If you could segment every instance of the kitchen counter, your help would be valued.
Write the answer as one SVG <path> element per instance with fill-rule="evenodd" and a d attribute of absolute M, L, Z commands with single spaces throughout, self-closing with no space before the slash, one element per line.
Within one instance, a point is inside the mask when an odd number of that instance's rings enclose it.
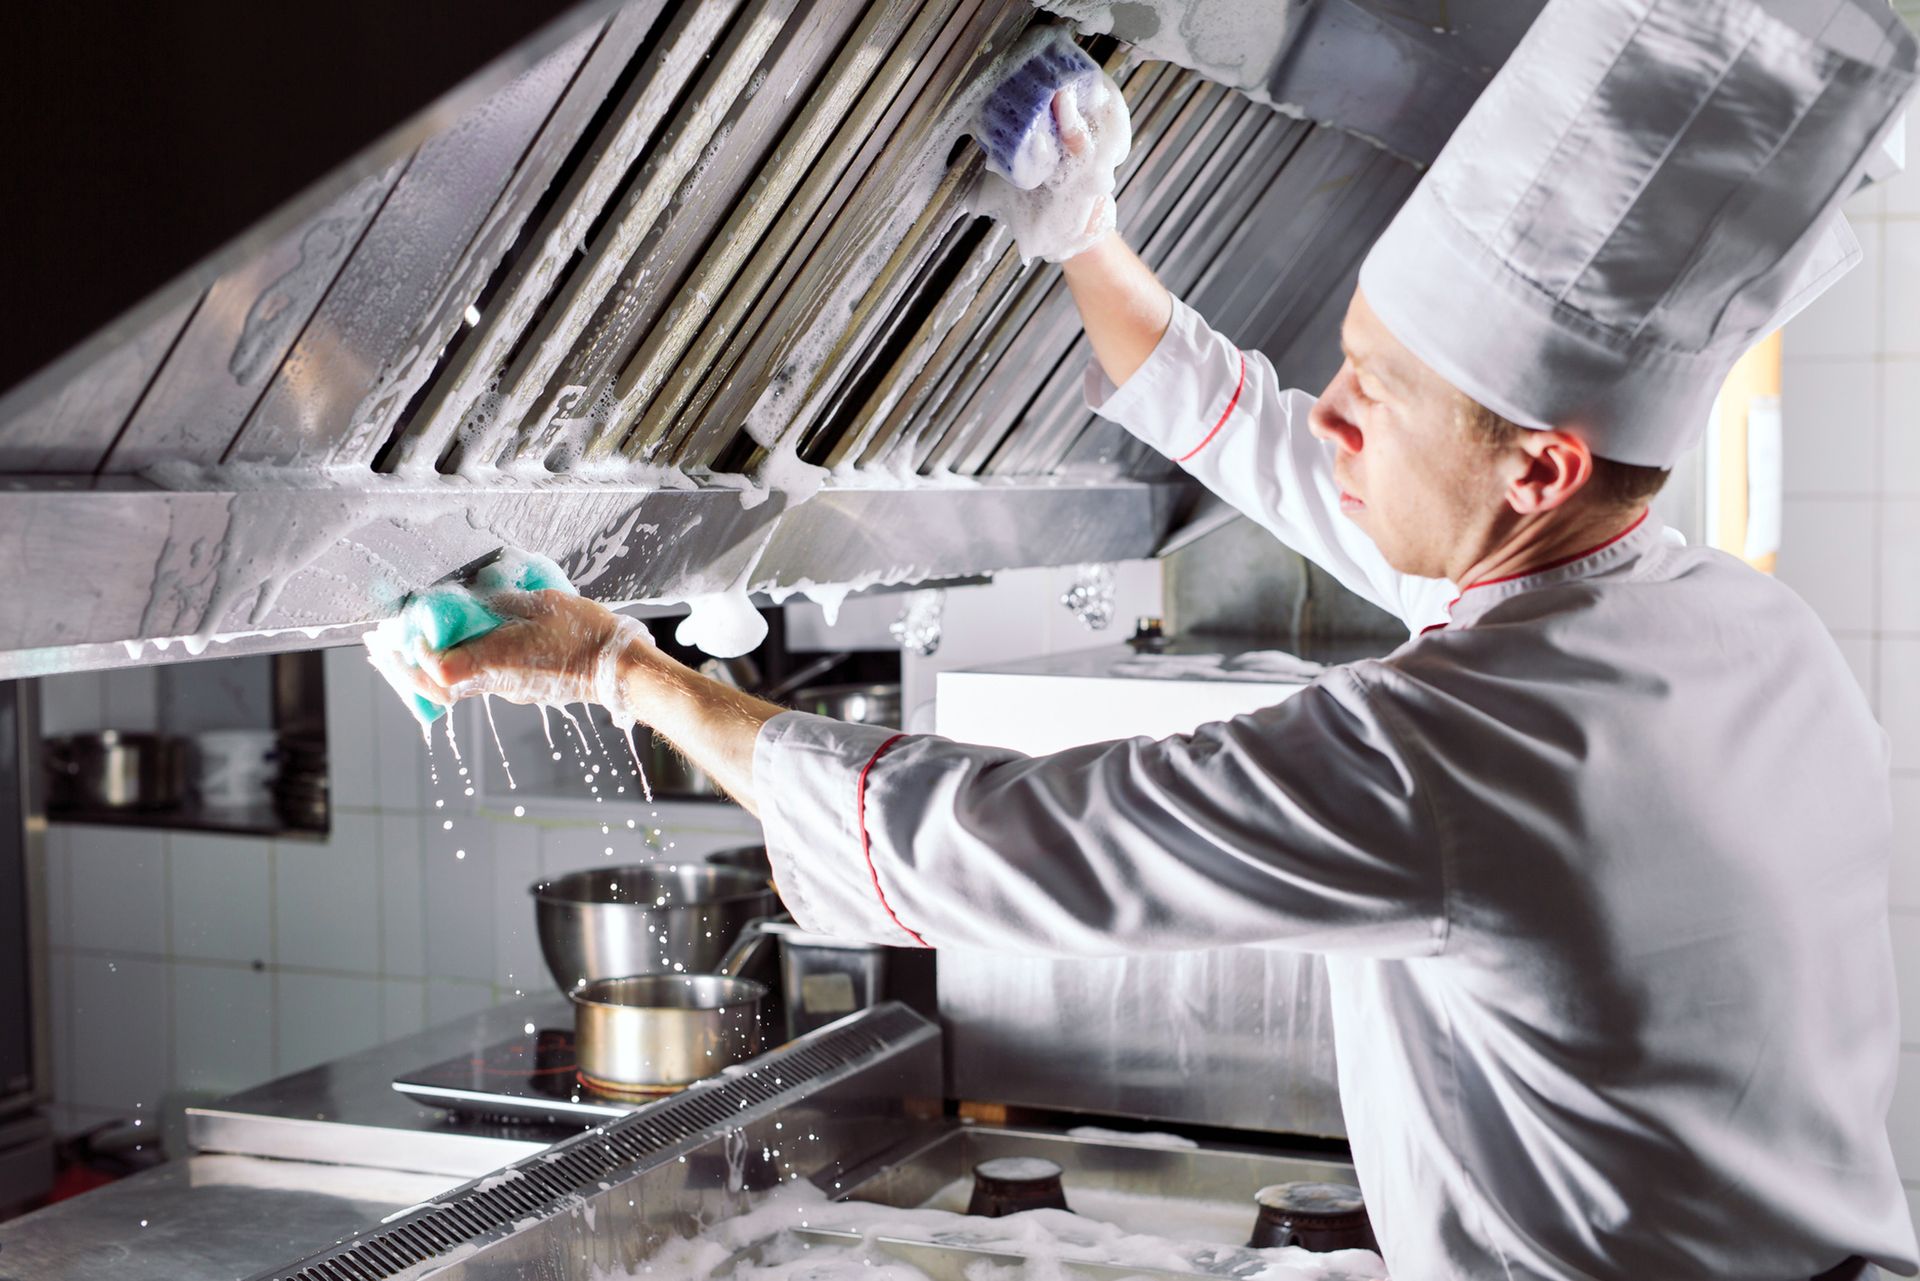
<path fill-rule="evenodd" d="M 172 1281 L 233 1281 L 305 1256 L 440 1193 L 549 1147 L 584 1126 L 518 1125 L 459 1117 L 421 1105 L 392 1089 L 394 1077 L 464 1052 L 476 1052 L 534 1026 L 571 1026 L 571 1009 L 558 994 L 516 1001 L 258 1086 L 188 1112 L 188 1135 L 197 1153 L 0 1225 L 0 1281 L 124 1281 L 131 1277 L 164 1277 Z"/>
<path fill-rule="evenodd" d="M 475 1178 L 539 1151 L 585 1127 L 519 1124 L 460 1117 L 423 1105 L 391 1088 L 398 1076 L 463 1053 L 475 1053 L 523 1033 L 525 1026 L 571 1028 L 573 1019 L 567 1000 L 557 994 L 519 1000 L 267 1083 L 186 1112 L 188 1137 L 196 1150 Z"/>
<path fill-rule="evenodd" d="M 0 1281 L 131 1281 L 135 1278 L 165 1278 L 169 1281 L 232 1281 L 298 1259 L 464 1181 L 456 1177 L 344 1166 L 316 1165 L 229 1155 L 210 1155 L 177 1160 L 0 1225 Z"/>

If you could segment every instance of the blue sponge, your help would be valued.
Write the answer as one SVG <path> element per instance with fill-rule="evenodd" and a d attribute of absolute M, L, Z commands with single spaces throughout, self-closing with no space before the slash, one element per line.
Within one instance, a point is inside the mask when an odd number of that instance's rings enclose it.
<path fill-rule="evenodd" d="M 987 154 L 989 167 L 1020 190 L 1031 190 L 1047 178 L 1057 159 L 1057 127 L 1050 108 L 1057 91 L 1102 74 L 1099 65 L 1074 42 L 1064 27 L 1048 27 L 1033 35 L 1015 56 L 1013 70 L 988 94 L 979 111 L 975 137 Z"/>
<path fill-rule="evenodd" d="M 396 615 L 386 620 L 364 638 L 371 659 L 424 727 L 443 715 L 446 709 L 414 692 L 404 676 L 405 669 L 417 668 L 421 649 L 435 653 L 492 631 L 507 620 L 488 606 L 486 600 L 503 592 L 525 592 L 554 589 L 578 594 L 565 573 L 554 561 L 542 555 L 504 548 L 485 563 L 409 595 Z"/>

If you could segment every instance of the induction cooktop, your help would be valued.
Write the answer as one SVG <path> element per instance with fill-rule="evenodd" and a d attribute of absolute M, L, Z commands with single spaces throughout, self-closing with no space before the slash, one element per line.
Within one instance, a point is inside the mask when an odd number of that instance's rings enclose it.
<path fill-rule="evenodd" d="M 579 1076 L 572 1028 L 541 1028 L 472 1053 L 458 1055 L 396 1078 L 393 1089 L 435 1107 L 469 1115 L 531 1122 L 592 1124 L 629 1113 L 674 1090 L 611 1096 L 591 1090 Z"/>

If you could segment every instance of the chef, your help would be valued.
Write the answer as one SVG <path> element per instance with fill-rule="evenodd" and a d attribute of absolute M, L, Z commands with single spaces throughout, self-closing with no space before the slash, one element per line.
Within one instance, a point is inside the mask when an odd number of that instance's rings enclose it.
<path fill-rule="evenodd" d="M 1698 436 L 1731 363 L 1859 257 L 1838 213 L 1913 86 L 1914 41 L 1892 15 L 1862 0 L 1559 0 L 1548 7 L 1365 261 L 1341 334 L 1346 360 L 1319 398 L 1279 388 L 1269 362 L 1210 329 L 1111 234 L 1064 264 L 1095 352 L 1088 400 L 1409 627 L 1410 640 L 1385 658 L 1333 669 L 1284 704 L 1169 739 L 1112 742 L 1036 757 L 783 711 L 680 667 L 598 604 L 546 592 L 517 600 L 520 621 L 437 658 L 441 697 L 542 684 L 650 723 L 762 819 L 782 896 L 802 926 L 890 943 L 1086 954 L 1258 944 L 1326 953 L 1353 1158 L 1393 1276 L 1637 1281 L 1912 1274 L 1920 1257 L 1885 1130 L 1899 1042 L 1887 913 L 1888 742 L 1822 624 L 1790 590 L 1721 553 L 1683 547 L 1646 510 L 1665 473 Z"/>

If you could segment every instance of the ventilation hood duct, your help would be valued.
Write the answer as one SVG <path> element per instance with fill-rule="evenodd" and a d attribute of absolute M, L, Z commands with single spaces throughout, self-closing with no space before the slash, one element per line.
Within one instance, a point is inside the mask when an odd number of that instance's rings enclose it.
<path fill-rule="evenodd" d="M 1088 353 L 1058 269 L 1021 263 L 1004 230 L 966 212 L 981 154 L 962 145 L 969 92 L 1040 13 L 1020 0 L 706 0 L 590 9 L 503 86 L 391 156 L 370 151 L 307 196 L 305 220 L 189 274 L 0 401 L 0 677 L 152 661 L 341 643 L 389 612 L 399 595 L 507 543 L 552 554 L 589 595 L 612 602 L 913 581 L 1153 555 L 1198 499 L 1175 470 L 1084 409 L 1079 384 Z M 1114 5 L 1085 43 L 1124 87 L 1137 142 L 1118 179 L 1122 229 L 1171 287 L 1301 385 L 1316 385 L 1337 365 L 1336 330 L 1362 254 L 1410 190 L 1427 159 L 1539 6 L 1457 0 L 1428 16 L 1331 0 L 1272 8 L 1283 34 L 1254 99 L 1117 39 L 1147 17 L 1208 7 Z"/>

